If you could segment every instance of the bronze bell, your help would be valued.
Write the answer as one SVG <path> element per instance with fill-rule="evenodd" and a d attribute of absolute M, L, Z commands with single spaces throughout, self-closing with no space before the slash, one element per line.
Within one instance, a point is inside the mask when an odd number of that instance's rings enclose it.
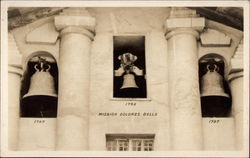
<path fill-rule="evenodd" d="M 130 88 L 138 88 L 138 86 L 136 84 L 135 80 L 135 76 L 132 74 L 125 74 L 123 77 L 123 84 L 121 88 L 119 89 Z"/>
<path fill-rule="evenodd" d="M 139 88 L 136 83 L 135 79 L 135 75 L 142 76 L 142 70 L 141 70 L 133 64 L 137 60 L 137 56 L 134 55 L 128 52 L 119 56 L 118 59 L 121 60 L 121 67 L 117 70 L 115 70 L 115 76 L 122 76 L 124 73 L 123 79 L 123 83 L 120 89 L 131 88 Z"/>
<path fill-rule="evenodd" d="M 57 96 L 54 84 L 54 79 L 49 72 L 50 68 L 51 68 L 50 65 L 47 64 L 47 68 L 45 68 L 45 66 L 43 62 L 41 62 L 39 66 L 39 64 L 35 65 L 35 67 L 34 67 L 36 71 L 31 78 L 29 92 L 22 97 L 25 98 L 31 96 L 41 95 L 46 96 L 57 97 Z M 38 67 L 40 66 L 40 70 Z"/>
<path fill-rule="evenodd" d="M 219 69 L 219 67 L 215 64 L 211 65 L 207 65 L 207 70 L 206 74 L 202 76 L 201 83 L 201 97 L 210 96 L 221 96 L 230 98 L 229 97 L 229 96 L 226 92 L 225 94 L 223 83 L 223 77 L 218 73 Z"/>
<path fill-rule="evenodd" d="M 30 86 L 27 94 L 24 95 L 21 101 L 21 117 L 30 117 L 37 118 L 35 117 L 42 118 L 40 117 L 52 118 L 50 117 L 55 118 L 57 115 L 57 94 L 55 88 L 55 82 L 53 77 L 50 73 L 51 66 L 47 63 L 46 58 L 38 57 L 38 62 L 34 67 L 36 71 L 32 76 L 30 80 Z"/>

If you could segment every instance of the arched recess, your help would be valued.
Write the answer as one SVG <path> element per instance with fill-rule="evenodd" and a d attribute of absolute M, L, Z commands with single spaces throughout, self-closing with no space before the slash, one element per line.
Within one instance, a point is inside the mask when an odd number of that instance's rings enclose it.
<path fill-rule="evenodd" d="M 58 83 L 58 68 L 55 57 L 48 52 L 43 51 L 39 51 L 33 53 L 25 59 L 25 70 L 22 81 L 21 85 L 20 102 L 20 117 L 57 117 L 57 105 Z M 40 68 L 36 70 L 35 66 L 36 66 L 42 58 L 46 64 L 45 69 L 48 69 L 47 72 L 42 72 Z"/>
<path fill-rule="evenodd" d="M 199 80 L 201 97 L 202 117 L 227 117 L 231 116 L 231 94 L 228 83 L 225 79 L 225 75 L 228 66 L 226 61 L 224 57 L 218 54 L 214 53 L 210 53 L 203 56 L 199 59 Z"/>

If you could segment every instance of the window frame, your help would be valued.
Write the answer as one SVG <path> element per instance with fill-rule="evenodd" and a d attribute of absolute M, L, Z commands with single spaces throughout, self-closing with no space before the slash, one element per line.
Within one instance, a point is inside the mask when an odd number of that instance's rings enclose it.
<path fill-rule="evenodd" d="M 120 136 L 110 135 L 106 135 L 106 149 L 107 151 L 152 151 L 154 150 L 155 136 L 153 135 L 141 135 L 143 136 L 132 135 L 124 136 L 126 135 Z M 127 150 L 121 150 L 120 150 L 119 141 L 127 141 Z M 134 142 L 136 141 L 140 141 L 140 145 L 138 146 L 139 145 L 133 146 L 135 145 Z M 146 144 L 144 143 L 148 141 L 153 143 L 150 144 L 152 144 L 150 148 L 150 145 L 148 144 L 149 145 L 144 145 Z M 147 150 L 145 150 L 146 148 L 144 147 L 147 147 Z M 111 142 L 115 142 L 116 143 L 111 143 Z M 141 148 L 140 149 L 140 150 L 137 149 Z M 114 145 L 116 146 L 111 146 Z M 122 148 L 124 149 L 124 147 Z M 149 149 L 151 148 L 151 150 Z"/>
<path fill-rule="evenodd" d="M 146 97 L 144 98 L 132 98 L 128 97 L 126 98 L 118 97 L 114 97 L 114 79 L 114 68 L 112 65 L 112 71 L 113 69 L 111 76 L 112 74 L 112 91 L 110 95 L 110 100 L 113 101 L 151 101 L 149 89 L 148 85 L 147 72 L 147 64 L 148 44 L 147 44 L 149 40 L 148 39 L 148 34 L 138 33 L 116 33 L 112 35 L 111 49 L 112 53 L 112 62 L 114 62 L 114 56 L 113 58 L 114 48 L 114 42 L 113 37 L 116 36 L 144 36 L 145 38 L 145 43 L 144 41 L 145 46 L 145 50 L 144 54 L 145 58 L 145 65 L 146 71 L 145 69 L 146 91 Z"/>

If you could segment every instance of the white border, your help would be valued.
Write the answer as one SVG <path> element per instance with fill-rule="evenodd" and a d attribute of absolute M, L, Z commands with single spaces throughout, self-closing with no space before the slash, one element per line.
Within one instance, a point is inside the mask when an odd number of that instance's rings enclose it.
<path fill-rule="evenodd" d="M 165 156 L 172 157 L 209 157 L 247 157 L 249 154 L 249 106 L 249 47 L 249 1 L 206 1 L 1 1 L 1 139 L 1 156 L 14 156 L 18 157 L 22 156 L 29 157 L 36 157 L 57 156 L 64 157 L 68 156 L 73 157 L 85 156 L 92 157 L 92 156 L 99 157 L 116 157 L 121 156 L 132 157 L 167 157 Z M 87 7 L 157 7 L 178 6 L 182 7 L 189 6 L 213 6 L 220 7 L 218 6 L 231 7 L 244 7 L 244 79 L 244 104 L 247 109 L 244 110 L 244 123 L 245 127 L 244 131 L 245 145 L 245 149 L 242 151 L 173 151 L 164 151 L 142 152 L 117 152 L 95 151 L 79 151 L 75 152 L 63 151 L 30 152 L 26 151 L 15 151 L 15 152 L 7 150 L 7 127 L 8 121 L 4 118 L 7 118 L 7 114 L 8 96 L 8 63 L 7 52 L 8 48 L 7 13 L 7 9 L 9 6 L 16 7 Z"/>

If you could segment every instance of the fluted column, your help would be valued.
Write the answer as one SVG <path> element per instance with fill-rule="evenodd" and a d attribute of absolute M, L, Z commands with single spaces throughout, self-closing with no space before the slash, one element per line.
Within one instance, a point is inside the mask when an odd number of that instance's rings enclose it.
<path fill-rule="evenodd" d="M 235 142 L 237 151 L 238 150 L 242 150 L 243 148 L 243 115 L 244 111 L 243 96 L 244 96 L 243 89 L 243 44 L 241 43 L 238 47 L 235 53 L 235 54 L 231 60 L 231 70 L 228 76 L 228 80 L 231 92 L 232 98 L 232 116 L 234 117 L 235 123 L 235 138 L 236 142 Z"/>
<path fill-rule="evenodd" d="M 20 97 L 21 79 L 23 72 L 21 65 L 21 60 L 22 57 L 17 48 L 13 35 L 10 32 L 8 35 L 8 57 L 9 55 L 8 64 L 8 144 L 9 150 L 17 150 L 18 143 L 19 127 L 19 121 L 20 115 L 19 117 L 20 107 Z"/>
<path fill-rule="evenodd" d="M 202 121 L 200 99 L 199 85 L 198 70 L 198 60 L 197 39 L 199 39 L 199 31 L 203 30 L 204 24 L 204 18 L 197 17 L 195 11 L 187 9 L 181 8 L 172 8 L 171 12 L 170 17 L 165 24 L 167 32 L 166 37 L 168 45 L 168 49 L 169 79 L 169 105 L 171 110 L 170 115 L 170 124 L 172 148 L 174 150 L 200 150 L 203 148 L 202 127 Z"/>
<path fill-rule="evenodd" d="M 60 30 L 61 43 L 60 43 L 59 66 L 59 83 L 58 106 L 56 150 L 88 150 L 88 117 L 89 95 L 90 56 L 90 50 L 92 41 L 94 37 L 95 18 L 91 17 L 85 9 L 79 8 L 70 8 L 63 11 L 63 13 L 55 17 L 55 24 L 57 29 Z"/>

